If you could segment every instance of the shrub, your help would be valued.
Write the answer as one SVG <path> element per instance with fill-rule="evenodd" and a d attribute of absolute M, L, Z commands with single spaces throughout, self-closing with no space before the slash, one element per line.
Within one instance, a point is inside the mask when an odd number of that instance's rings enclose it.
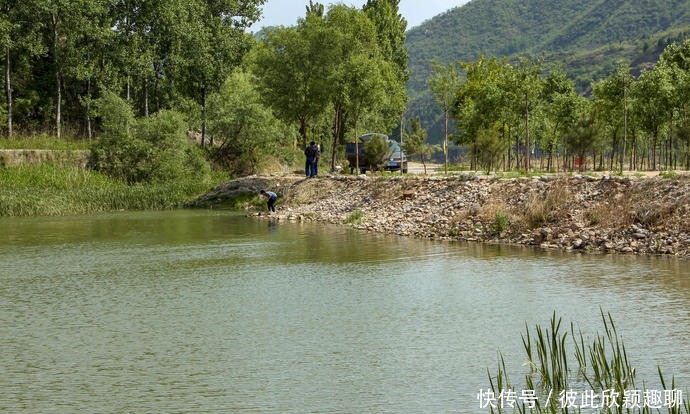
<path fill-rule="evenodd" d="M 172 111 L 164 111 L 152 117 L 137 121 L 134 129 L 128 133 L 121 130 L 111 132 L 93 146 L 91 151 L 93 168 L 128 183 L 149 182 L 165 182 L 195 177 L 200 178 L 206 177 L 210 170 L 200 150 L 189 143 L 186 137 L 186 125 L 181 115 Z M 112 127 L 128 122 L 125 117 L 120 117 L 118 121 L 113 121 Z"/>
<path fill-rule="evenodd" d="M 364 145 L 366 156 L 365 164 L 370 166 L 375 171 L 380 170 L 386 157 L 391 151 L 389 144 L 384 137 L 377 135 L 373 135 Z"/>
<path fill-rule="evenodd" d="M 251 74 L 239 71 L 230 74 L 226 82 L 219 92 L 210 96 L 208 108 L 209 114 L 208 132 L 219 146 L 212 149 L 212 160 L 235 174 L 242 175 L 257 173 L 267 155 L 287 160 L 296 159 L 289 149 L 286 128 L 261 101 L 261 95 L 256 87 L 256 83 Z"/>
<path fill-rule="evenodd" d="M 359 221 L 363 218 L 364 214 L 363 210 L 357 209 L 356 209 L 346 218 L 344 222 L 345 224 L 349 224 L 354 223 Z"/>
<path fill-rule="evenodd" d="M 493 229 L 495 233 L 501 233 L 506 230 L 509 224 L 509 218 L 507 214 L 501 211 L 495 213 L 495 216 L 493 224 Z"/>
<path fill-rule="evenodd" d="M 100 120 L 100 126 L 104 134 L 111 137 L 120 136 L 128 136 L 135 123 L 135 118 L 133 110 L 129 103 L 114 93 L 106 90 L 102 94 L 95 102 L 95 109 L 96 115 Z"/>
<path fill-rule="evenodd" d="M 533 193 L 528 200 L 524 208 L 523 217 L 526 225 L 531 228 L 534 228 L 547 223 L 556 221 L 560 215 L 564 214 L 571 197 L 568 190 L 567 181 L 563 180 L 556 180 L 551 185 L 543 194 Z"/>

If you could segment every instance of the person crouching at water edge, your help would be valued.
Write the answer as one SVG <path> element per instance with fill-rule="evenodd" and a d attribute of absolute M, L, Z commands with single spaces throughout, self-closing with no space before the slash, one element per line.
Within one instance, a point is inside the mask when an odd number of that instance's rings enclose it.
<path fill-rule="evenodd" d="M 259 195 L 266 197 L 267 199 L 267 207 L 269 212 L 274 212 L 276 211 L 275 206 L 275 204 L 279 196 L 275 193 L 270 191 L 261 190 Z"/>

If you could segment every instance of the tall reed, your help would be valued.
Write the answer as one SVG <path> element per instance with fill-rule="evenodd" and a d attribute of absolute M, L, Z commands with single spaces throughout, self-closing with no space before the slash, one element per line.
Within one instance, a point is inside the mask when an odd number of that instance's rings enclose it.
<path fill-rule="evenodd" d="M 170 182 L 129 185 L 97 172 L 77 168 L 48 165 L 26 166 L 0 168 L 0 216 L 47 216 L 80 214 L 124 210 L 166 209 L 176 207 L 183 201 L 200 194 L 222 181 L 223 177 L 217 177 L 213 180 L 194 181 L 190 180 Z"/>
<path fill-rule="evenodd" d="M 605 314 L 600 310 L 603 327 L 603 334 L 597 333 L 594 339 L 588 343 L 580 329 L 576 332 L 573 322 L 569 325 L 574 351 L 570 352 L 567 340 L 568 332 L 561 330 L 562 321 L 554 311 L 547 329 L 537 325 L 532 332 L 526 324 L 526 332 L 522 337 L 523 347 L 527 357 L 529 372 L 524 378 L 525 390 L 534 390 L 543 398 L 538 398 L 532 407 L 525 403 L 518 402 L 508 410 L 500 405 L 487 407 L 491 413 L 515 412 L 520 413 L 565 413 L 582 412 L 582 407 L 563 405 L 558 396 L 573 389 L 577 391 L 587 385 L 592 393 L 610 392 L 611 398 L 610 404 L 593 412 L 610 413 L 649 413 L 690 414 L 690 402 L 686 396 L 677 406 L 663 406 L 664 411 L 644 405 L 632 407 L 624 401 L 626 392 L 637 390 L 636 379 L 636 370 L 629 361 L 628 354 L 610 313 Z M 497 396 L 506 390 L 514 389 L 508 378 L 504 357 L 499 353 L 499 362 L 495 376 L 488 370 L 490 390 Z M 675 378 L 671 378 L 670 389 L 659 367 L 658 374 L 664 390 L 676 391 Z M 569 360 L 575 362 L 576 370 L 569 368 Z M 548 399 L 548 404 L 541 402 Z"/>

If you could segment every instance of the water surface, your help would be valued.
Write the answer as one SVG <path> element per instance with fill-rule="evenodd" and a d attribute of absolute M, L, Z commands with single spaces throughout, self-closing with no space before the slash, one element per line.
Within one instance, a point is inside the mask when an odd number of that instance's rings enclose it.
<path fill-rule="evenodd" d="M 56 218 L 1 218 L 0 229 L 0 412 L 53 413 L 78 412 L 101 413 L 296 413 L 311 412 L 478 413 L 477 392 L 488 387 L 486 369 L 496 367 L 498 350 L 503 353 L 513 377 L 525 375 L 521 338 L 525 324 L 546 324 L 554 311 L 592 336 L 601 327 L 599 311 L 611 312 L 641 378 L 654 385 L 657 364 L 686 388 L 690 382 L 690 273 L 688 262 L 671 259 L 545 253 L 527 249 L 414 240 L 356 232 L 343 227 L 256 220 L 225 212 L 173 211 Z"/>

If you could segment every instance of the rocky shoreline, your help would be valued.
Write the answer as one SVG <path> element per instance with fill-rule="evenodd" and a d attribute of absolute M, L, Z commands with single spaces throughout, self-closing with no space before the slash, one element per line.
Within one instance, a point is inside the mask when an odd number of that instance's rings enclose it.
<path fill-rule="evenodd" d="M 659 178 L 606 176 L 596 177 L 582 175 L 509 178 L 483 177 L 472 174 L 451 176 L 354 176 L 338 175 L 308 179 L 294 176 L 276 177 L 251 176 L 231 181 L 212 190 L 190 205 L 211 207 L 244 197 L 249 214 L 273 219 L 326 222 L 347 225 L 366 231 L 395 234 L 410 237 L 538 246 L 545 249 L 598 253 L 659 254 L 690 258 L 690 177 Z M 264 205 L 251 196 L 263 188 L 274 191 L 281 195 L 277 213 L 269 215 L 258 210 Z"/>

